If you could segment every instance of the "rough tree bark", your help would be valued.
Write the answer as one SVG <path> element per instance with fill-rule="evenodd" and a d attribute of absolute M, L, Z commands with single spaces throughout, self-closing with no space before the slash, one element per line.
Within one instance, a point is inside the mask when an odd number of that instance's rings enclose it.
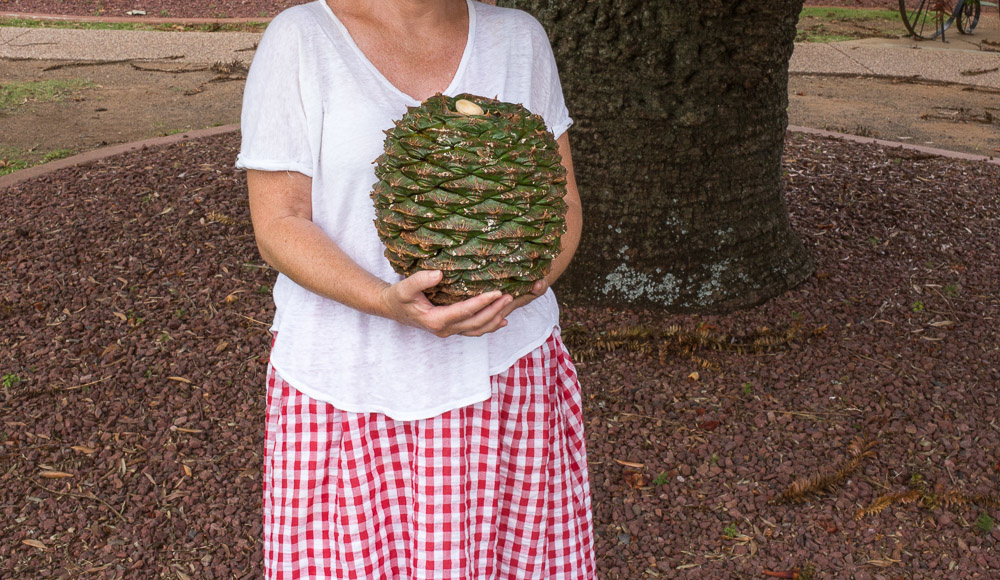
<path fill-rule="evenodd" d="M 758 304 L 797 285 L 812 273 L 813 265 L 803 245 L 790 228 L 782 185 L 781 159 L 787 122 L 787 73 L 801 0 L 590 0 L 501 0 L 498 4 L 525 9 L 541 20 L 553 43 L 568 104 L 576 123 L 571 133 L 577 177 L 585 206 L 585 236 L 574 264 L 557 286 L 561 299 L 664 307 L 672 311 L 723 311 Z"/>

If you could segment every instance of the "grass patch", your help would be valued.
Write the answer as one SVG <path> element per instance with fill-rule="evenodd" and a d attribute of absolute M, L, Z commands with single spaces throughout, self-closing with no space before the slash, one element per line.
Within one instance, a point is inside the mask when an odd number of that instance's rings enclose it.
<path fill-rule="evenodd" d="M 29 102 L 57 102 L 63 100 L 75 92 L 90 87 L 94 83 L 81 79 L 53 80 L 40 81 L 13 82 L 0 85 L 0 111 L 9 111 Z"/>
<path fill-rule="evenodd" d="M 42 164 L 71 156 L 77 152 L 67 148 L 62 148 L 44 152 L 39 152 L 34 150 L 26 151 L 15 148 L 0 148 L 0 176 L 9 174 L 19 170 Z"/>
<path fill-rule="evenodd" d="M 838 42 L 862 38 L 897 38 L 908 35 L 898 10 L 831 7 L 810 7 L 802 8 L 799 18 L 796 42 Z"/>
<path fill-rule="evenodd" d="M 29 167 L 29 163 L 22 159 L 14 158 L 8 159 L 4 153 L 0 151 L 0 176 L 6 175 L 22 169 Z"/>
<path fill-rule="evenodd" d="M 74 150 L 66 148 L 62 148 L 47 152 L 42 157 L 40 163 L 46 163 L 71 156 L 76 153 Z"/>
<path fill-rule="evenodd" d="M 100 22 L 84 22 L 61 20 L 47 20 L 16 18 L 0 18 L 0 27 L 39 28 L 98 30 L 160 31 L 205 32 L 263 32 L 267 25 L 267 22 L 189 24 L 173 23 L 152 23 L 134 22 L 122 23 Z"/>
<path fill-rule="evenodd" d="M 901 16 L 898 10 L 868 9 L 864 9 L 837 7 L 804 7 L 800 13 L 800 19 L 805 18 L 811 18 L 828 20 L 847 21 L 894 20 L 901 21 Z"/>

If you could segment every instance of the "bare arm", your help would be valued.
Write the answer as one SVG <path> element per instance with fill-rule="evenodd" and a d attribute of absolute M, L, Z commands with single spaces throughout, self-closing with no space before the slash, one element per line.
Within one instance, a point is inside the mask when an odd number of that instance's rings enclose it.
<path fill-rule="evenodd" d="M 251 217 L 259 251 L 266 262 L 308 290 L 369 314 L 385 317 L 410 326 L 421 328 L 441 337 L 457 334 L 476 336 L 491 332 L 506 325 L 503 310 L 512 300 L 498 292 L 490 292 L 453 305 L 440 307 L 432 305 L 422 292 L 440 282 L 442 274 L 438 271 L 419 272 L 395 284 L 389 284 L 366 271 L 356 263 L 312 221 L 311 192 L 312 181 L 308 176 L 294 172 L 272 172 L 249 170 L 248 183 Z"/>

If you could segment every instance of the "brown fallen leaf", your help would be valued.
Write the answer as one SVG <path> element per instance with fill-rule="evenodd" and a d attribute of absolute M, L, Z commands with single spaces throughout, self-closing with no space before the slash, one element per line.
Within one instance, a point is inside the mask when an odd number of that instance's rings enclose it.
<path fill-rule="evenodd" d="M 81 445 L 77 445 L 70 448 L 74 450 L 88 455 L 95 453 L 96 449 L 86 446 Z"/>
<path fill-rule="evenodd" d="M 111 343 L 102 351 L 98 358 L 103 358 L 107 355 L 115 352 L 121 348 L 117 343 Z"/>
<path fill-rule="evenodd" d="M 625 483 L 631 488 L 635 489 L 643 487 L 648 483 L 643 473 L 634 471 L 630 471 L 625 473 Z"/>
<path fill-rule="evenodd" d="M 40 549 L 47 549 L 46 545 L 40 541 L 32 539 L 26 539 L 21 542 L 26 545 Z"/>
<path fill-rule="evenodd" d="M 764 576 L 776 578 L 781 578 L 797 580 L 799 577 L 799 570 L 797 569 L 782 571 L 773 571 L 764 569 L 762 573 Z"/>
<path fill-rule="evenodd" d="M 59 471 L 42 471 L 39 475 L 44 478 L 52 479 L 67 478 L 73 477 L 73 474 Z"/>
<path fill-rule="evenodd" d="M 883 559 L 876 559 L 868 560 L 865 564 L 879 567 L 890 567 L 902 561 L 890 558 L 885 558 Z"/>
<path fill-rule="evenodd" d="M 182 469 L 186 476 L 191 477 L 192 475 L 192 471 L 189 466 L 185 465 L 187 464 L 182 464 Z"/>
<path fill-rule="evenodd" d="M 192 384 L 192 381 L 186 378 L 178 376 L 168 376 L 167 379 L 188 384 Z"/>
<path fill-rule="evenodd" d="M 237 294 L 246 292 L 246 290 L 237 290 L 233 292 L 226 296 L 224 303 L 231 304 L 239 300 L 240 298 Z"/>
<path fill-rule="evenodd" d="M 628 467 L 639 469 L 644 468 L 644 464 L 640 463 L 631 462 L 618 459 L 614 460 L 621 465 Z"/>

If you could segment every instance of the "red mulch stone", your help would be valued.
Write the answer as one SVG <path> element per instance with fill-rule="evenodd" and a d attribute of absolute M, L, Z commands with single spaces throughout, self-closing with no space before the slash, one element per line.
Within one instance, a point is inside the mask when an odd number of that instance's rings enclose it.
<path fill-rule="evenodd" d="M 996 494 L 1000 468 L 1000 353 L 995 332 L 1000 313 L 1000 167 L 800 134 L 789 134 L 784 158 L 790 219 L 817 261 L 816 274 L 803 285 L 759 307 L 726 315 L 676 316 L 636 309 L 565 306 L 562 322 L 583 382 L 600 578 L 762 578 L 761 571 L 816 570 L 815 578 L 985 578 L 1000 566 L 1000 529 L 983 517 L 1000 518 L 997 507 L 930 501 L 954 490 L 970 497 Z M 261 459 L 265 370 L 274 273 L 258 257 L 248 219 L 244 175 L 232 169 L 239 134 L 229 134 L 128 154 L 61 171 L 5 189 L 0 241 L 0 479 L 0 578 L 256 578 L 261 574 Z M 875 454 L 840 484 L 797 503 L 772 503 L 796 478 L 819 474 L 846 458 L 850 442 L 860 435 L 876 441 Z M 680 336 L 672 325 L 722 341 L 689 354 L 668 340 L 607 350 L 611 330 L 637 329 Z M 884 493 L 921 489 L 927 498 L 857 519 L 854 514 Z M 729 337 L 764 337 L 738 351 Z M 789 328 L 799 329 L 788 343 L 777 339 Z"/>

